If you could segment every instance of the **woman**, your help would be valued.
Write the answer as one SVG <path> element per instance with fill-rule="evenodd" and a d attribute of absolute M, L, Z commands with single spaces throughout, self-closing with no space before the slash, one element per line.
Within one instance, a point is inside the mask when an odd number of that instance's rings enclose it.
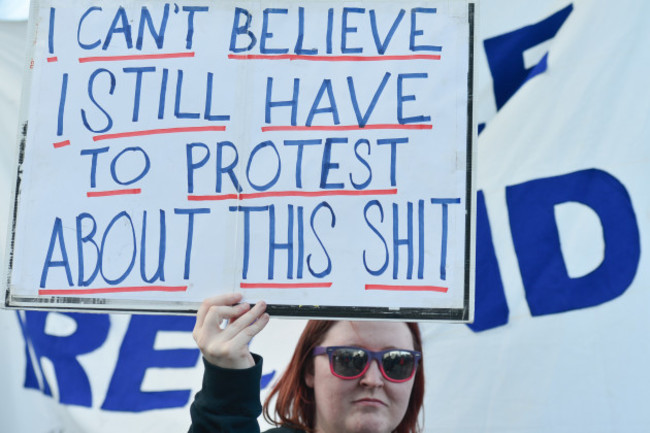
<path fill-rule="evenodd" d="M 414 433 L 418 431 L 417 420 L 424 394 L 424 372 L 418 365 L 421 361 L 421 339 L 417 324 L 397 322 L 310 321 L 301 335 L 289 367 L 270 393 L 264 406 L 265 419 L 280 426 L 267 432 L 322 433 L 372 432 L 377 433 Z M 248 350 L 249 341 L 265 327 L 269 319 L 264 302 L 259 302 L 252 308 L 247 304 L 238 304 L 242 294 L 224 294 L 205 300 L 199 309 L 193 335 L 204 357 L 205 371 L 202 388 L 191 407 L 192 425 L 189 432 L 259 432 L 257 418 L 262 411 L 259 399 L 259 386 L 262 368 L 262 358 Z M 275 398 L 275 418 L 270 412 L 269 400 Z M 225 319 L 229 321 L 226 327 L 220 326 Z"/>

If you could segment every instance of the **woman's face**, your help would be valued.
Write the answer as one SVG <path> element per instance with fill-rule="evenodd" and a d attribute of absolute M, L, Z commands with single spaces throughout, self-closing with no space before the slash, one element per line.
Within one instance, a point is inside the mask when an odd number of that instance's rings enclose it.
<path fill-rule="evenodd" d="M 338 378 L 331 373 L 328 355 L 314 356 L 314 372 L 306 376 L 306 384 L 314 390 L 316 407 L 315 426 L 317 433 L 344 433 L 355 432 L 390 433 L 398 426 L 405 414 L 413 386 L 413 378 L 406 382 L 400 383 L 390 382 L 384 378 L 376 361 L 372 362 L 365 374 L 358 379 L 348 380 Z M 339 321 L 330 328 L 320 346 L 356 346 L 375 351 L 395 348 L 413 350 L 413 338 L 406 323 L 390 322 L 353 322 Z"/>

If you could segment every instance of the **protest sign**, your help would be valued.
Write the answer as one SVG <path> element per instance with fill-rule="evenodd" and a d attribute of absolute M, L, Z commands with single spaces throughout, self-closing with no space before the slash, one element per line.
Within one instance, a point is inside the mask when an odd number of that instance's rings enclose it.
<path fill-rule="evenodd" d="M 26 79 L 5 304 L 12 307 L 193 313 L 204 297 L 235 290 L 244 292 L 247 302 L 267 301 L 271 314 L 323 317 L 369 317 L 471 320 L 473 303 L 474 133 L 472 112 L 474 5 L 468 1 L 424 2 L 276 2 L 263 8 L 259 2 L 173 3 L 157 1 L 98 4 L 88 0 L 62 1 L 35 1 L 30 18 L 32 47 Z"/>

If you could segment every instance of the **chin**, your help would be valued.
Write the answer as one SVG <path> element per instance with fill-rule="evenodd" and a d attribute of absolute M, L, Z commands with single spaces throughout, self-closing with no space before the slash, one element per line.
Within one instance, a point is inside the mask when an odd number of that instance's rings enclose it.
<path fill-rule="evenodd" d="M 368 416 L 364 417 L 359 417 L 358 419 L 354 420 L 352 428 L 348 431 L 356 433 L 391 433 L 397 427 L 392 425 L 385 419 L 377 419 L 377 417 L 371 417 Z"/>

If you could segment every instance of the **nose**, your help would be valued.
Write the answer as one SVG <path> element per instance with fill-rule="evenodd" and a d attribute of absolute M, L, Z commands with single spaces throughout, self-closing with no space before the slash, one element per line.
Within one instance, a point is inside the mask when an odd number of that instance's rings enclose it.
<path fill-rule="evenodd" d="M 380 387 L 384 385 L 384 378 L 380 370 L 379 365 L 377 360 L 372 360 L 367 370 L 361 378 L 361 385 L 369 387 Z"/>

